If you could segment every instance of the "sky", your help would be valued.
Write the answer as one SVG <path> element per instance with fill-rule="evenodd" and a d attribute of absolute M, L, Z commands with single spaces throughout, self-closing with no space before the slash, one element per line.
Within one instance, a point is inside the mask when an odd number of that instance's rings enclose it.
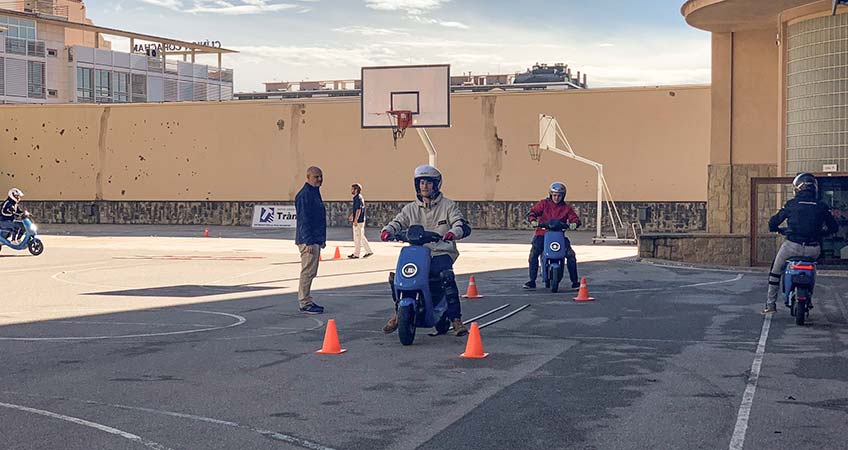
<path fill-rule="evenodd" d="M 88 16 L 97 25 L 188 41 L 220 41 L 223 47 L 241 52 L 236 55 L 224 55 L 223 66 L 235 69 L 235 92 L 264 91 L 263 82 L 344 79 L 358 79 L 363 66 L 422 64 L 450 64 L 452 76 L 463 73 L 486 74 L 523 72 L 536 63 L 561 63 L 587 74 L 589 87 L 645 86 L 710 83 L 710 34 L 688 26 L 679 11 L 684 0 L 260 0 L 85 0 Z M 128 41 L 112 38 L 115 50 L 128 51 Z"/>

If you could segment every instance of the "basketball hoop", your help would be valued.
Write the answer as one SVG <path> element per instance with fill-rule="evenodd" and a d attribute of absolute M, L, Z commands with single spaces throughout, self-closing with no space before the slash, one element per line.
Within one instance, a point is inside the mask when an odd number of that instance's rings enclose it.
<path fill-rule="evenodd" d="M 392 135 L 395 148 L 397 147 L 397 140 L 404 137 L 406 129 L 412 124 L 412 112 L 408 110 L 393 110 L 391 111 L 386 111 L 387 116 L 389 117 L 389 121 L 392 128 Z"/>
<path fill-rule="evenodd" d="M 531 160 L 536 160 L 534 161 L 540 162 L 541 156 L 541 152 L 540 145 L 531 143 L 532 144 L 528 144 L 528 150 Z"/>

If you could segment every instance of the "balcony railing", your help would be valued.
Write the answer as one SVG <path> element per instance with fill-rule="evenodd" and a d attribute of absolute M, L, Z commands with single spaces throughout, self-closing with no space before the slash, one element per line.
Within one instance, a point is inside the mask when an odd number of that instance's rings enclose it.
<path fill-rule="evenodd" d="M 44 41 L 10 37 L 5 37 L 5 47 L 6 53 L 27 56 L 38 57 L 45 58 L 45 43 Z"/>
<path fill-rule="evenodd" d="M 0 8 L 5 9 L 51 16 L 66 19 L 67 21 L 69 8 L 65 5 L 56 5 L 53 0 L 0 0 Z"/>

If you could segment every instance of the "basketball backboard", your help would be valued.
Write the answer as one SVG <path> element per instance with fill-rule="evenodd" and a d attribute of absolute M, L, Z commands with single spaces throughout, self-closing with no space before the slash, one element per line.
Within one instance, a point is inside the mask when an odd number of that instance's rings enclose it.
<path fill-rule="evenodd" d="M 411 127 L 421 128 L 430 127 L 450 127 L 450 65 L 416 65 L 414 66 L 397 66 L 363 67 L 361 71 L 361 128 L 393 128 L 395 118 L 386 111 L 411 111 L 412 115 Z"/>

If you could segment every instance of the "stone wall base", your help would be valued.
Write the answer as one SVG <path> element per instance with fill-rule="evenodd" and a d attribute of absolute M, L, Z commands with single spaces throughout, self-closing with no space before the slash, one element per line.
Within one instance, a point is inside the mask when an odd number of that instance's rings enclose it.
<path fill-rule="evenodd" d="M 91 224 L 151 224 L 251 226 L 254 204 L 294 204 L 289 201 L 271 201 L 81 201 L 24 201 L 24 206 L 33 213 L 36 221 L 43 223 Z M 706 202 L 622 202 L 617 204 L 622 220 L 627 224 L 641 221 L 644 230 L 650 232 L 685 232 L 704 231 L 706 227 Z M 475 201 L 461 201 L 459 207 L 475 229 L 527 229 L 526 215 L 535 202 Z M 381 201 L 367 201 L 367 226 L 380 228 L 393 218 L 407 202 Z M 326 206 L 329 226 L 347 226 L 351 202 L 327 201 Z M 596 202 L 576 202 L 572 203 L 582 220 L 584 229 L 595 229 Z M 605 231 L 612 232 L 606 211 L 604 211 Z M 650 214 L 644 215 L 646 207 Z"/>
<path fill-rule="evenodd" d="M 743 267 L 750 266 L 750 236 L 746 235 L 713 234 L 701 233 L 682 233 L 678 234 L 646 233 L 641 236 L 639 243 L 639 257 L 660 259 L 697 264 L 726 266 Z"/>

